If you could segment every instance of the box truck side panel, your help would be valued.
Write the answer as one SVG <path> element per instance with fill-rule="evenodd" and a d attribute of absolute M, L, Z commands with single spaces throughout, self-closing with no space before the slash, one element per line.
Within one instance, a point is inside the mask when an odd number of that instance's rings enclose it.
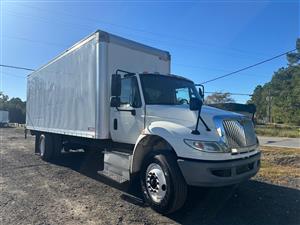
<path fill-rule="evenodd" d="M 168 52 L 157 49 L 114 35 L 101 31 L 97 31 L 92 35 L 77 43 L 66 51 L 32 74 L 28 77 L 27 94 L 27 106 L 26 123 L 28 129 L 33 130 L 100 139 L 106 139 L 110 138 L 110 108 L 109 104 L 110 94 L 110 84 L 111 76 L 117 69 L 126 70 L 132 72 L 156 72 L 166 74 L 170 74 L 170 56 Z"/>
<path fill-rule="evenodd" d="M 117 68 L 131 72 L 142 72 L 155 73 L 155 72 L 163 74 L 170 74 L 170 60 L 158 55 L 147 52 L 146 49 L 143 51 L 113 43 L 109 43 L 108 48 L 108 63 L 109 61 L 108 71 L 110 74 L 115 72 Z"/>
<path fill-rule="evenodd" d="M 28 129 L 86 137 L 95 138 L 96 110 L 96 100 L 97 62 L 97 39 L 95 35 L 76 45 L 60 56 L 28 77 L 27 98 L 27 112 L 26 121 Z"/>

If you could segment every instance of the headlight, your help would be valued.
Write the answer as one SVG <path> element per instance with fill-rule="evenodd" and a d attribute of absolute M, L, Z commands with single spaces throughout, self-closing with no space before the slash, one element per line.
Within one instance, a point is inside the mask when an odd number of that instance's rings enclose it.
<path fill-rule="evenodd" d="M 214 142 L 203 141 L 197 140 L 193 140 L 185 139 L 184 142 L 189 146 L 197 150 L 203 151 L 206 152 L 219 153 L 228 152 L 228 149 L 225 144 Z"/>

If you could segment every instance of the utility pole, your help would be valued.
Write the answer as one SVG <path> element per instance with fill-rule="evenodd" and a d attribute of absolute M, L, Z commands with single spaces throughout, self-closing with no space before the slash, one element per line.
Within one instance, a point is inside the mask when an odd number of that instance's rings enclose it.
<path fill-rule="evenodd" d="M 268 122 L 271 123 L 272 122 L 271 111 L 271 106 L 272 98 L 270 88 L 269 86 L 268 91 L 268 97 L 267 95 L 266 99 L 268 103 Z"/>

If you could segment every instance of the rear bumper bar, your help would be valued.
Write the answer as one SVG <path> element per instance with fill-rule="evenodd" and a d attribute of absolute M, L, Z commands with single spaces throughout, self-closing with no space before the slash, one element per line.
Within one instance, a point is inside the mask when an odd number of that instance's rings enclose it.
<path fill-rule="evenodd" d="M 187 184 L 195 186 L 224 186 L 239 183 L 243 181 L 247 180 L 254 176 L 258 172 L 260 165 L 260 155 L 262 154 L 258 153 L 249 157 L 233 160 L 219 161 L 197 160 L 182 158 L 178 158 L 178 164 L 185 179 Z"/>

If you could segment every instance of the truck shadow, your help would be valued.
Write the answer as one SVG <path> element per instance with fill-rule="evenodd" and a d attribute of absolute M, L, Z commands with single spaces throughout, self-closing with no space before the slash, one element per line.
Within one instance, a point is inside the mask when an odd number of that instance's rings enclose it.
<path fill-rule="evenodd" d="M 204 189 L 198 188 L 191 188 L 187 203 L 181 211 L 171 216 L 172 219 L 182 224 L 189 224 L 232 225 L 236 224 L 251 225 L 300 224 L 300 191 L 295 189 L 274 185 L 253 180 L 251 180 L 241 184 L 237 187 L 208 188 Z"/>
<path fill-rule="evenodd" d="M 236 187 L 208 188 L 200 188 L 190 187 L 187 201 L 182 210 L 167 216 L 171 219 L 181 224 L 192 225 L 192 224 L 229 225 L 239 224 L 248 225 L 265 225 L 300 224 L 300 191 L 296 189 L 284 187 L 253 180 L 250 180 Z M 52 163 L 62 166 L 67 167 L 93 179 L 97 180 L 125 192 L 130 192 L 130 194 L 140 197 L 139 189 L 130 189 L 129 183 L 119 184 L 104 177 L 98 174 L 97 170 L 101 169 L 97 159 L 100 159 L 101 154 L 87 154 L 80 152 L 65 155 L 60 159 Z M 132 201 L 125 198 L 123 199 L 127 201 L 142 206 L 139 202 Z"/>
<path fill-rule="evenodd" d="M 101 161 L 103 161 L 103 154 L 99 151 L 100 152 L 96 152 L 92 151 L 94 152 L 87 152 L 89 153 L 81 152 L 75 152 L 64 154 L 58 159 L 55 159 L 57 160 L 51 162 L 51 163 L 69 168 L 80 173 L 93 179 L 97 180 L 122 191 L 125 192 L 127 191 L 129 187 L 129 183 L 124 183 L 120 184 L 97 173 L 97 171 L 99 171 L 103 169 L 103 165 L 101 165 Z"/>

